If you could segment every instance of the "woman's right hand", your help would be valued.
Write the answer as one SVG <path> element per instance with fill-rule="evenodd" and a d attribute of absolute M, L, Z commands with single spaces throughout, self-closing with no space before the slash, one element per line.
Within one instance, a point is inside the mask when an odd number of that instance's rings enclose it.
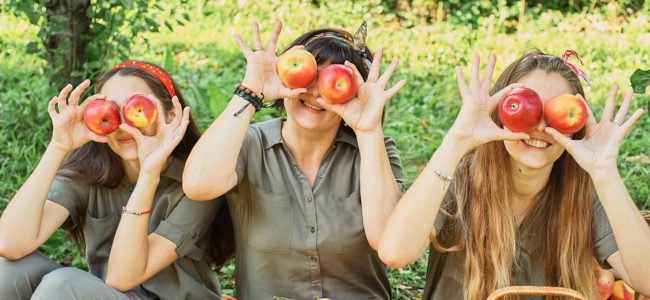
<path fill-rule="evenodd" d="M 481 145 L 491 141 L 500 140 L 516 140 L 529 138 L 529 134 L 518 132 L 514 132 L 501 128 L 492 120 L 491 115 L 501 101 L 504 97 L 506 93 L 520 85 L 516 83 L 510 85 L 491 96 L 489 94 L 489 87 L 496 59 L 494 55 L 491 55 L 483 78 L 479 80 L 479 74 L 480 56 L 476 54 L 471 66 L 469 87 L 466 82 L 461 68 L 456 66 L 456 75 L 463 103 L 460 111 L 454 123 L 446 136 L 451 138 L 462 146 L 466 153 Z"/>
<path fill-rule="evenodd" d="M 263 94 L 263 102 L 270 102 L 279 99 L 290 97 L 294 98 L 298 95 L 306 92 L 306 88 L 290 89 L 281 82 L 276 70 L 276 66 L 279 59 L 275 54 L 278 40 L 282 27 L 282 23 L 278 21 L 265 49 L 262 43 L 259 30 L 259 25 L 254 20 L 251 24 L 253 35 L 253 43 L 254 49 L 250 50 L 239 34 L 234 36 L 236 41 L 240 47 L 247 61 L 246 73 L 242 85 L 250 89 L 262 98 Z M 295 48 L 301 49 L 305 47 L 300 46 Z"/>
<path fill-rule="evenodd" d="M 48 104 L 48 112 L 52 120 L 53 128 L 53 134 L 49 146 L 63 153 L 67 153 L 82 146 L 90 141 L 94 141 L 103 143 L 107 142 L 107 137 L 99 135 L 87 129 L 82 120 L 82 114 L 84 105 L 97 98 L 106 98 L 101 95 L 94 95 L 87 98 L 81 106 L 78 105 L 80 96 L 90 84 L 90 80 L 86 80 L 80 84 L 71 92 L 73 86 L 69 84 L 61 90 L 60 94 L 52 98 Z"/>

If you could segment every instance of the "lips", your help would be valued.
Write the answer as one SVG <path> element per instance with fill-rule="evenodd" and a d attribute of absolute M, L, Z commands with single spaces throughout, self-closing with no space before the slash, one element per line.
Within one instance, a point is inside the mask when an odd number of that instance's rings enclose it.
<path fill-rule="evenodd" d="M 314 110 L 319 111 L 325 111 L 325 109 L 312 105 L 307 102 L 303 100 L 300 100 L 301 103 L 305 106 Z"/>
<path fill-rule="evenodd" d="M 119 143 L 125 144 L 128 143 L 135 142 L 134 138 L 132 137 L 121 137 L 117 139 Z"/>
<path fill-rule="evenodd" d="M 539 149 L 543 149 L 547 148 L 552 145 L 552 144 L 546 141 L 539 139 L 533 138 L 529 138 L 531 139 L 526 139 L 522 141 L 528 146 Z"/>

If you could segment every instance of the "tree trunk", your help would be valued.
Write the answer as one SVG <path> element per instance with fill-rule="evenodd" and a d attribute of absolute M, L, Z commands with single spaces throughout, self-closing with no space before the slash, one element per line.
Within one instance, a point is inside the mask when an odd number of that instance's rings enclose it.
<path fill-rule="evenodd" d="M 51 0 L 46 3 L 46 22 L 43 29 L 47 31 L 44 42 L 48 61 L 52 69 L 50 82 L 58 84 L 72 83 L 75 84 L 82 80 L 83 66 L 87 61 L 87 57 L 85 52 L 89 34 L 91 20 L 86 13 L 90 5 L 90 0 Z"/>

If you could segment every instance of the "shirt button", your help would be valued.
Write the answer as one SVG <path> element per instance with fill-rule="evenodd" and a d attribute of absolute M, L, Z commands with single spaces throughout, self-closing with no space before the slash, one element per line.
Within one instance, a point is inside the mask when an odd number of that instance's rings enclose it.
<path fill-rule="evenodd" d="M 309 196 L 306 198 L 308 203 L 311 203 L 313 201 L 313 197 L 311 196 Z"/>
<path fill-rule="evenodd" d="M 316 262 L 318 261 L 318 257 L 314 256 L 310 257 L 311 259 L 311 261 Z"/>
<path fill-rule="evenodd" d="M 320 287 L 317 283 L 313 283 L 312 286 L 312 288 L 316 291 L 320 291 Z"/>
<path fill-rule="evenodd" d="M 315 228 L 316 227 L 312 226 L 310 227 L 310 231 L 312 234 L 315 233 Z"/>

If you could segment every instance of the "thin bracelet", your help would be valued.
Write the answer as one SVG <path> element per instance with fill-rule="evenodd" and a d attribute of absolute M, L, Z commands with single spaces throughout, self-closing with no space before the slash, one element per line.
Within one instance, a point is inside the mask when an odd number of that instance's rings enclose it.
<path fill-rule="evenodd" d="M 437 177 L 443 180 L 444 186 L 443 184 L 443 189 L 446 190 L 449 186 L 451 182 L 454 178 L 453 176 L 446 175 L 445 173 L 439 170 L 435 169 L 431 166 L 429 162 L 427 162 L 426 167 L 437 175 Z"/>
<path fill-rule="evenodd" d="M 123 214 L 140 215 L 148 214 L 152 212 L 152 209 L 150 209 L 146 211 L 138 212 L 140 211 L 133 211 L 127 210 L 127 209 L 124 205 L 122 208 L 122 212 Z"/>

